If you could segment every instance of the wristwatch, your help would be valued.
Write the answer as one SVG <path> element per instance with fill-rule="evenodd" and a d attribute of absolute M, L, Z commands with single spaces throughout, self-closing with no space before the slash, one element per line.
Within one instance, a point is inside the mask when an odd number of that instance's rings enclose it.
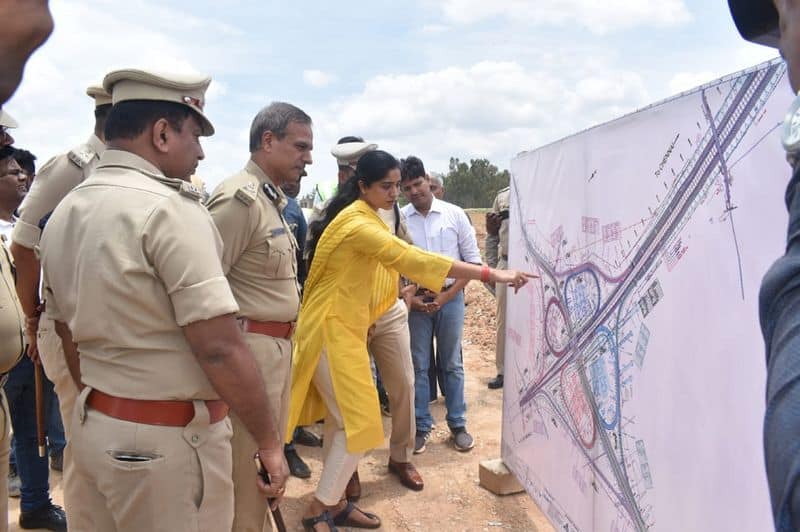
<path fill-rule="evenodd" d="M 782 126 L 781 140 L 786 153 L 786 158 L 793 169 L 797 163 L 800 156 L 800 93 L 792 103 L 787 113 Z"/>

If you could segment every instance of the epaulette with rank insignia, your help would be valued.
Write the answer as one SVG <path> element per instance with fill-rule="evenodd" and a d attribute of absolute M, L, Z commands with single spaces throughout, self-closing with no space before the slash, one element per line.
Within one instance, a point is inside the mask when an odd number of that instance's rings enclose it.
<path fill-rule="evenodd" d="M 278 192 L 277 188 L 273 185 L 269 183 L 264 183 L 262 187 L 267 197 L 280 212 L 282 213 L 287 203 L 284 196 Z"/>
<path fill-rule="evenodd" d="M 274 186 L 268 183 L 264 183 L 262 187 L 269 200 L 274 203 L 278 200 L 279 196 Z"/>
<path fill-rule="evenodd" d="M 92 161 L 96 154 L 94 150 L 88 145 L 83 145 L 68 152 L 68 157 L 71 162 L 80 168 L 82 168 Z"/>
<path fill-rule="evenodd" d="M 200 188 L 193 184 L 189 182 L 183 182 L 180 186 L 179 193 L 184 196 L 196 201 L 198 201 L 204 198 L 203 192 Z"/>
<path fill-rule="evenodd" d="M 251 181 L 246 184 L 238 189 L 235 193 L 234 197 L 249 207 L 257 198 L 257 193 L 258 189 L 255 183 Z"/>

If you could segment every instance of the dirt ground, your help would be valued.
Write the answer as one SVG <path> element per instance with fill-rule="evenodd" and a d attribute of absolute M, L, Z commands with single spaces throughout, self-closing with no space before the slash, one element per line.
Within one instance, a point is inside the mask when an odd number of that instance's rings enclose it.
<path fill-rule="evenodd" d="M 413 492 L 403 487 L 396 478 L 387 472 L 388 452 L 388 435 L 391 429 L 391 419 L 384 417 L 384 426 L 387 437 L 385 446 L 370 453 L 361 462 L 359 469 L 362 486 L 362 497 L 359 506 L 380 516 L 385 531 L 492 531 L 497 530 L 549 532 L 554 530 L 539 509 L 526 493 L 498 497 L 478 485 L 479 464 L 482 460 L 500 457 L 502 394 L 500 390 L 488 390 L 485 384 L 495 376 L 494 353 L 495 310 L 493 296 L 479 283 L 473 282 L 466 289 L 466 320 L 463 343 L 468 429 L 475 439 L 475 447 L 468 453 L 455 452 L 445 420 L 445 407 L 442 398 L 430 406 L 436 425 L 425 452 L 412 459 L 426 483 L 422 492 Z M 288 530 L 302 530 L 299 518 L 312 495 L 321 470 L 321 449 L 298 446 L 298 450 L 312 469 L 312 477 L 307 480 L 291 478 L 281 508 Z M 485 233 L 482 212 L 470 212 L 482 249 Z M 9 499 L 9 530 L 17 532 L 18 499 Z M 51 473 L 51 490 L 56 504 L 62 502 L 60 473 Z"/>

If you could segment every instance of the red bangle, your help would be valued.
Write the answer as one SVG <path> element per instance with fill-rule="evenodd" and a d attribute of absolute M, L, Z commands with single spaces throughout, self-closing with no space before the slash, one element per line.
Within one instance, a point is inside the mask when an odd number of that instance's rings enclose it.
<path fill-rule="evenodd" d="M 483 265 L 481 271 L 481 282 L 486 283 L 490 282 L 490 269 L 488 265 Z"/>

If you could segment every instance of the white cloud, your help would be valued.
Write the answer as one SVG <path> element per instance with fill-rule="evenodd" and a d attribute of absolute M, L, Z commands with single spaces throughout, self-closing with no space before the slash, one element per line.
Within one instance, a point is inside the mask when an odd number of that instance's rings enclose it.
<path fill-rule="evenodd" d="M 440 24 L 426 24 L 421 28 L 421 32 L 425 34 L 431 34 L 429 35 L 445 33 L 450 29 L 449 26 Z"/>
<path fill-rule="evenodd" d="M 680 72 L 674 75 L 670 80 L 668 85 L 671 94 L 678 94 L 682 92 L 687 91 L 721 77 L 719 74 L 708 71 L 701 72 Z"/>
<path fill-rule="evenodd" d="M 517 153 L 641 107 L 650 101 L 642 79 L 636 74 L 611 68 L 599 69 L 590 73 L 574 68 L 567 72 L 528 69 L 517 63 L 482 61 L 466 67 L 453 67 L 413 74 L 380 75 L 368 80 L 362 90 L 321 108 L 309 110 L 315 123 L 315 163 L 310 170 L 309 182 L 331 180 L 336 172 L 333 159 L 327 151 L 342 135 L 359 135 L 399 157 L 415 154 L 421 157 L 430 171 L 446 172 L 451 155 L 463 159 L 487 157 L 500 168 L 507 167 L 511 158 Z"/>
<path fill-rule="evenodd" d="M 175 11 L 155 3 L 138 0 L 122 3 L 101 1 L 92 3 L 65 0 L 52 4 L 56 26 L 52 38 L 30 59 L 21 88 L 6 106 L 20 120 L 20 127 L 15 133 L 18 146 L 29 149 L 37 155 L 41 162 L 86 140 L 91 133 L 93 124 L 92 101 L 83 91 L 90 84 L 100 82 L 105 74 L 111 70 L 124 67 L 144 67 L 156 70 L 183 73 L 208 73 L 216 77 L 230 70 L 232 64 L 241 61 L 242 45 L 239 39 L 245 35 L 234 27 L 218 21 Z M 239 127 L 246 127 L 252 117 L 242 118 L 233 113 L 220 112 L 224 97 L 230 90 L 227 83 L 215 78 L 207 93 L 208 105 L 206 109 L 219 134 L 204 141 L 207 158 L 200 166 L 199 172 L 213 182 L 222 168 L 230 168 L 232 156 L 239 166 L 247 154 L 247 137 L 235 148 L 220 135 L 225 134 L 234 139 Z M 224 50 L 206 37 L 212 28 L 215 33 L 226 37 L 226 46 Z M 175 32 L 174 20 L 179 18 L 191 31 Z M 149 17 L 131 16 L 136 12 L 149 12 Z M 97 28 L 97 33 L 87 33 L 85 28 Z"/>
<path fill-rule="evenodd" d="M 305 83 L 316 88 L 320 88 L 328 86 L 335 80 L 334 76 L 320 70 L 315 69 L 303 70 L 303 79 Z"/>
<path fill-rule="evenodd" d="M 657 2 L 646 0 L 538 0 L 534 3 L 528 0 L 446 0 L 441 4 L 446 20 L 459 24 L 471 24 L 488 18 L 506 17 L 510 20 L 539 25 L 580 25 L 597 34 L 603 34 L 611 31 L 639 26 L 660 27 L 678 25 L 691 20 L 691 15 L 682 0 L 664 0 Z"/>
<path fill-rule="evenodd" d="M 22 123 L 15 133 L 18 143 L 45 159 L 86 139 L 92 127 L 91 101 L 82 91 L 112 68 L 141 65 L 157 68 L 210 73 L 214 76 L 206 109 L 218 133 L 202 142 L 207 156 L 198 170 L 211 186 L 241 167 L 247 156 L 247 130 L 254 113 L 271 99 L 287 99 L 307 110 L 314 120 L 315 152 L 308 182 L 336 179 L 336 167 L 328 149 L 344 134 L 360 134 L 397 155 L 419 154 L 433 171 L 446 171 L 449 157 L 487 157 L 502 168 L 517 153 L 615 117 L 667 96 L 667 90 L 697 84 L 706 73 L 727 73 L 776 55 L 772 50 L 744 43 L 730 28 L 732 42 L 699 54 L 678 32 L 662 31 L 672 53 L 659 58 L 659 63 L 638 61 L 627 38 L 603 39 L 596 34 L 629 28 L 677 26 L 691 19 L 684 0 L 664 0 L 660 3 L 632 0 L 520 0 L 421 0 L 426 12 L 409 11 L 419 23 L 402 36 L 386 40 L 369 34 L 362 67 L 334 76 L 348 67 L 333 57 L 334 50 L 297 42 L 294 26 L 280 27 L 267 37 L 254 13 L 273 14 L 271 9 L 254 0 L 238 0 L 221 4 L 202 0 L 190 10 L 175 0 L 62 0 L 51 4 L 56 20 L 55 34 L 30 62 L 22 86 L 6 108 Z M 524 24 L 524 30 L 493 23 L 492 18 Z M 324 70 L 292 68 L 296 65 L 326 65 Z M 348 14 L 341 14 L 341 22 L 353 23 Z M 309 27 L 310 34 L 320 34 L 320 28 Z"/>

